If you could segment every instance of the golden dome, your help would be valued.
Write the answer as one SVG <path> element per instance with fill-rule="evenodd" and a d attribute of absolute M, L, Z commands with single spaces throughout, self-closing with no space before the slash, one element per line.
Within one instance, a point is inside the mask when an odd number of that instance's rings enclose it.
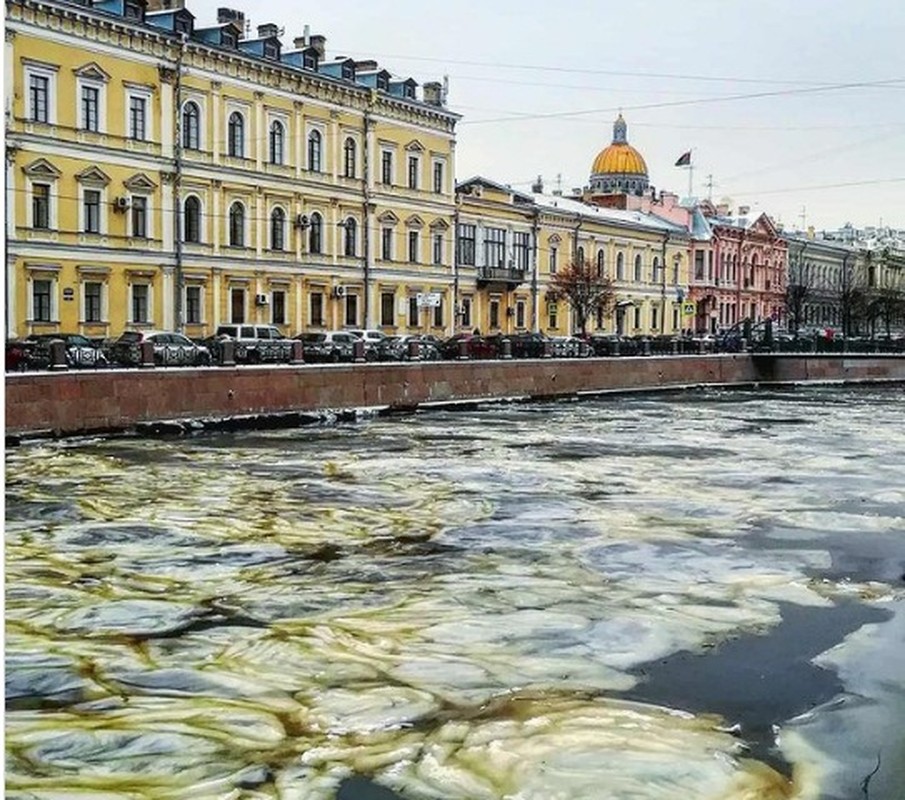
<path fill-rule="evenodd" d="M 593 163 L 591 171 L 591 175 L 612 174 L 633 174 L 647 176 L 648 172 L 646 164 L 640 153 L 628 143 L 623 142 L 610 144 L 598 154 Z"/>

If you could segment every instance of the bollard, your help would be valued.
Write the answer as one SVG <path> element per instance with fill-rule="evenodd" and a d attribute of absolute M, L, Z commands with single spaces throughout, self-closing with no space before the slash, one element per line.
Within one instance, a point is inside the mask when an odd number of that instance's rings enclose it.
<path fill-rule="evenodd" d="M 590 348 L 588 342 L 585 340 L 581 340 L 579 343 L 578 357 L 583 358 L 589 357 L 590 353 Z"/>
<path fill-rule="evenodd" d="M 651 341 L 649 338 L 645 337 L 642 342 L 642 356 L 651 356 Z"/>
<path fill-rule="evenodd" d="M 68 369 L 66 349 L 66 343 L 62 340 L 52 340 L 49 345 L 50 355 L 50 364 L 49 366 L 51 370 L 64 370 Z"/>
<path fill-rule="evenodd" d="M 420 360 L 420 342 L 416 339 L 409 339 L 407 345 L 407 356 L 409 361 L 416 361 Z"/>
<path fill-rule="evenodd" d="M 679 349 L 679 341 L 673 337 L 670 342 L 670 351 L 671 355 L 678 355 Z"/>
<path fill-rule="evenodd" d="M 293 340 L 292 344 L 291 361 L 292 364 L 304 364 L 304 357 L 303 342 L 299 340 Z"/>
<path fill-rule="evenodd" d="M 705 353 L 705 341 L 700 338 L 697 342 L 697 354 L 701 355 Z"/>
<path fill-rule="evenodd" d="M 365 343 L 363 339 L 358 339 L 353 344 L 353 359 L 355 363 L 362 363 L 366 361 L 365 352 Z"/>
<path fill-rule="evenodd" d="M 620 339 L 615 339 L 612 343 L 611 355 L 618 357 L 620 354 Z"/>
<path fill-rule="evenodd" d="M 470 356 L 469 351 L 468 341 L 464 339 L 460 339 L 458 343 L 458 360 L 468 360 Z"/>
<path fill-rule="evenodd" d="M 507 338 L 503 338 L 501 341 L 501 359 L 512 359 L 512 345 L 511 341 Z"/>
<path fill-rule="evenodd" d="M 220 342 L 221 365 L 226 366 L 235 366 L 235 342 L 230 339 L 226 339 Z"/>
<path fill-rule="evenodd" d="M 152 368 L 155 366 L 154 347 L 153 342 L 146 341 L 140 343 L 139 348 L 140 357 L 139 366 L 143 368 Z"/>
<path fill-rule="evenodd" d="M 542 358 L 552 358 L 552 351 L 553 349 L 552 342 L 548 340 L 544 340 L 543 345 L 543 349 Z"/>

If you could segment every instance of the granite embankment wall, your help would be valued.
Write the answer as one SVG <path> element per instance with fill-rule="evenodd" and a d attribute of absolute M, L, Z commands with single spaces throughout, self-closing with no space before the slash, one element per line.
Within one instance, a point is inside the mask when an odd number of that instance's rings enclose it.
<path fill-rule="evenodd" d="M 299 414 L 300 423 L 308 412 L 368 407 L 377 409 L 412 408 L 422 404 L 500 398 L 551 397 L 618 390 L 651 389 L 712 384 L 792 383 L 810 381 L 905 381 L 905 356 L 832 356 L 704 355 L 698 356 L 537 360 L 436 362 L 404 364 L 288 365 L 206 368 L 142 369 L 49 373 L 18 373 L 6 375 L 6 436 L 48 434 L 59 435 L 124 430 L 159 422 L 183 420 L 218 420 L 281 415 Z"/>

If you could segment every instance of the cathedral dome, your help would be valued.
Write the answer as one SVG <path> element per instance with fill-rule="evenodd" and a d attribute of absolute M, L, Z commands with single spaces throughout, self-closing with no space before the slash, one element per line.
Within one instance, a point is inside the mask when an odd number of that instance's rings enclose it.
<path fill-rule="evenodd" d="M 597 155 L 592 166 L 590 183 L 592 192 L 640 194 L 648 187 L 648 172 L 646 162 L 640 153 L 627 142 L 627 125 L 620 113 L 613 127 L 613 141 Z"/>

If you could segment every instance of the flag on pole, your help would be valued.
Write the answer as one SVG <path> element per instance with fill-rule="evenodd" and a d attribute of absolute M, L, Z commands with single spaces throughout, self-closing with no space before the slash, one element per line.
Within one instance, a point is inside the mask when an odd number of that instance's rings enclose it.
<path fill-rule="evenodd" d="M 691 166 L 691 151 L 687 151 L 681 155 L 675 163 L 675 167 L 686 166 Z"/>

